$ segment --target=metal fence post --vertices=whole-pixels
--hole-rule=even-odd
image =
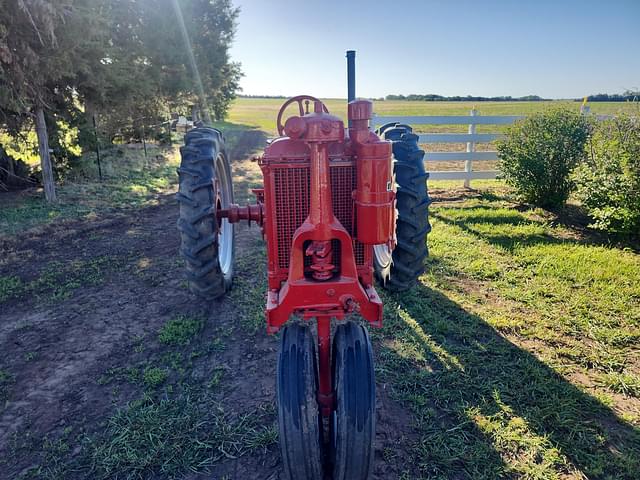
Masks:
[[[145,160],[147,157],[147,149],[145,135],[145,128],[143,123],[142,126],[142,140],[144,152]]]
[[[467,176],[464,180],[464,188],[470,188],[470,178],[472,170],[472,159],[466,159],[465,162],[465,171]],[[475,143],[475,141],[467,142],[466,152],[471,153],[475,151]],[[476,127],[475,123],[471,123],[468,127],[468,134],[476,134]],[[470,116],[475,116],[478,114],[474,107],[470,112]]]
[[[96,156],[99,176],[100,183],[101,182],[103,181],[101,165],[100,149],[98,132],[97,131],[97,126],[95,117],[95,113],[92,117],[94,133],[95,144],[96,150]]]

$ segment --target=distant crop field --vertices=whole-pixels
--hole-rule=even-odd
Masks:
[[[467,115],[474,106],[480,115],[527,115],[553,106],[566,105],[578,111],[580,107],[580,102],[553,101],[543,102],[431,102],[409,101],[374,101],[374,112],[379,115],[405,115],[409,116],[430,115]],[[268,98],[239,98],[234,101],[228,115],[227,120],[232,123],[245,125],[259,128],[269,134],[276,134],[276,118],[278,110],[285,100]],[[595,102],[590,104],[592,112],[599,114],[613,114],[623,111],[640,111],[640,105],[636,104],[616,102]],[[346,119],[346,99],[323,99],[329,111],[341,117]],[[431,131],[460,131],[465,126],[443,126],[441,127],[430,127]],[[292,106],[291,114],[295,113]],[[491,130],[491,126],[484,128]],[[484,130],[478,127],[478,131]]]

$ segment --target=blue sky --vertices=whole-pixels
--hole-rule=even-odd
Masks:
[[[640,88],[640,0],[564,0],[546,1],[387,0],[378,2],[357,0],[234,0],[241,10],[237,35],[231,53],[234,60],[241,62],[245,77],[240,81],[245,94],[290,95],[305,93],[323,97],[346,97],[346,70],[344,54],[347,49],[357,49],[357,96],[376,97],[394,93],[435,93],[445,95],[519,96],[533,94],[554,98],[578,97],[599,92],[613,93]]]

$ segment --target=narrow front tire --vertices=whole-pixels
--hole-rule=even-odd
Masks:
[[[372,346],[366,328],[353,322],[348,322],[337,327],[333,344],[333,375],[335,402],[336,407],[331,419],[331,446],[333,469],[333,480],[368,480],[373,472],[375,428],[375,377]]]
[[[321,416],[317,399],[318,385],[316,355],[312,334],[309,328],[300,324],[290,324],[283,328],[278,359],[277,378],[278,412],[280,445],[285,477],[289,480],[323,480],[323,445]]]

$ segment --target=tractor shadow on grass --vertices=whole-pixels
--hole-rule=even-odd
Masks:
[[[513,213],[507,215],[492,213],[493,207],[489,205],[463,205],[453,207],[465,213],[458,218],[451,218],[437,210],[430,212],[430,217],[456,227],[484,241],[512,252],[518,248],[540,244],[570,244],[625,248],[640,253],[640,241],[637,237],[612,234],[610,235],[565,221],[561,221],[556,218],[552,221],[536,218],[528,218],[524,216],[528,208],[514,209]],[[557,225],[561,225],[566,232],[566,236],[559,236],[552,228]],[[491,232],[482,225],[494,227]],[[529,232],[526,227],[531,227]]]
[[[458,227],[491,243],[510,250],[517,246],[525,246],[540,243],[550,244],[571,241],[580,244],[624,248],[640,254],[640,235],[629,235],[620,233],[599,231],[589,227],[592,221],[582,206],[569,203],[556,209],[544,211],[544,219],[537,215],[543,210],[527,204],[515,203],[511,195],[489,191],[472,191],[462,193],[453,199],[436,197],[433,202],[436,208],[429,213],[432,217]],[[497,226],[518,226],[537,225],[544,228],[562,226],[571,238],[558,238],[547,233],[541,234],[523,234],[512,229],[510,235],[490,235],[485,232],[479,232],[473,227],[482,223]],[[441,201],[452,202],[447,206],[466,212],[460,219],[451,219],[441,214],[437,206]],[[503,202],[499,208],[509,208],[514,211],[508,215],[500,214],[487,215],[487,212],[495,211],[496,205],[489,202]],[[465,204],[461,202],[474,199],[485,203]],[[524,216],[533,213],[532,217]]]
[[[446,216],[437,211],[430,212],[430,217],[456,227],[484,241],[512,252],[517,248],[539,244],[559,244],[571,241],[595,245],[605,244],[592,239],[588,240],[563,239],[549,234],[543,223],[535,220],[528,219],[517,211],[507,215],[503,214],[491,214],[492,208],[488,206],[468,206],[454,207],[466,213],[458,219],[453,219]],[[527,232],[522,227],[536,227]],[[491,226],[491,231],[487,228],[482,229],[482,225]]]
[[[640,471],[640,430],[622,420],[608,407],[576,387],[530,353],[520,348],[502,336],[479,316],[468,312],[444,295],[421,284],[409,292],[387,299],[389,312],[394,306],[397,313],[387,320],[379,356],[384,379],[393,383],[396,394],[412,407],[421,436],[414,453],[414,461],[427,478],[507,478],[523,475],[528,478],[552,478],[556,476],[622,479],[637,479]]]

